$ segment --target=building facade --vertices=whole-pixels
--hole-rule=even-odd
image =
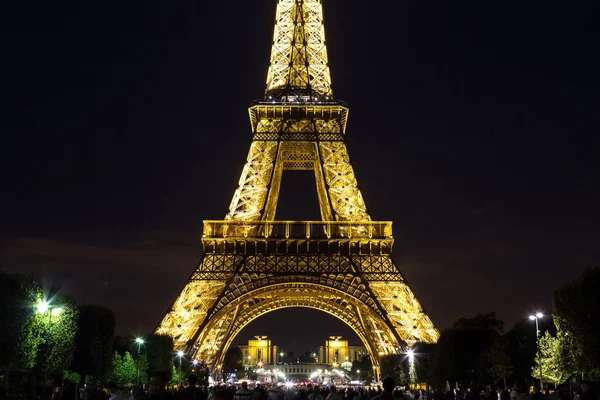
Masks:
[[[267,383],[290,382],[296,383],[309,382],[323,384],[339,384],[348,381],[349,378],[345,371],[339,368],[332,368],[330,365],[317,363],[291,363],[289,364],[266,365],[256,370],[258,380]]]
[[[340,336],[330,336],[328,341],[327,339],[324,346],[319,346],[318,361],[320,363],[330,365],[334,367],[340,367],[350,371],[353,361],[357,360],[361,360],[364,356],[368,356],[368,352],[364,346],[350,346],[347,340],[345,340]]]
[[[298,374],[312,374],[318,369],[324,370],[328,368],[342,368],[348,371],[352,368],[352,363],[356,360],[360,360],[369,354],[364,346],[352,346],[348,344],[348,340],[343,339],[342,336],[331,336],[325,342],[325,346],[320,346],[318,352],[311,354],[311,362],[305,362],[300,364],[302,358],[299,358],[292,363],[284,365],[289,365],[292,367],[286,369],[285,373]],[[268,366],[278,365],[282,364],[282,355],[280,355],[278,346],[272,344],[270,340],[265,336],[255,336],[255,339],[249,340],[247,345],[238,346],[241,350],[243,358],[242,362],[245,368],[265,368],[269,371],[274,369]]]
[[[239,346],[243,356],[243,363],[245,367],[252,367],[275,363],[277,359],[277,355],[278,347],[272,345],[270,340],[265,336],[255,336],[256,339],[252,339],[248,341],[248,345]]]

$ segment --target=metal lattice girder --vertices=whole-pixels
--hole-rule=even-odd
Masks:
[[[366,205],[359,189],[349,157],[346,146],[344,142],[320,142],[319,145],[323,168],[323,172],[328,189],[329,196],[336,220],[343,221],[368,221],[371,219],[367,212]]]
[[[439,339],[440,333],[431,320],[424,311],[419,302],[410,288],[405,282],[369,282],[370,288],[373,294],[384,309],[388,317],[401,337],[409,346],[417,342],[435,343]]]
[[[279,0],[277,5],[274,35],[269,68],[267,76],[267,94],[275,90],[288,88],[295,89],[310,89],[320,96],[332,96],[330,72],[328,64],[323,17],[322,5],[320,0]]]
[[[277,142],[258,141],[254,141],[251,145],[246,162],[239,181],[239,185],[233,197],[226,219],[237,220],[260,220],[268,192],[268,189],[275,164],[275,158],[278,146]]]

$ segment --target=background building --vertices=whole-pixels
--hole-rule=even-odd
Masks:
[[[323,384],[340,384],[351,380],[345,371],[339,368],[333,368],[329,365],[316,363],[289,363],[291,364],[271,365],[266,365],[256,370],[257,376],[259,381],[272,383],[283,382],[292,382],[296,383],[303,382],[313,382]]]
[[[327,339],[324,346],[319,346],[318,362],[324,364],[330,365],[337,368],[339,366],[347,370],[351,369],[353,361],[361,359],[368,354],[364,346],[349,346],[347,340],[343,340],[341,336],[330,336],[328,341]]]
[[[342,339],[342,336],[331,336],[325,342],[325,346],[320,346],[318,352],[308,353],[301,355],[290,360],[287,355],[279,354],[279,348],[271,343],[267,336],[255,336],[256,339],[249,340],[247,345],[239,346],[243,358],[242,363],[245,368],[263,368],[265,375],[275,376],[279,373],[299,375],[295,378],[307,377],[319,370],[323,371],[342,368],[348,371],[352,369],[352,364],[355,360],[359,360],[368,355],[365,346],[349,346],[347,340]],[[284,357],[286,362],[283,362]]]
[[[260,366],[273,363],[277,360],[277,354],[278,346],[272,346],[271,341],[267,339],[267,336],[255,336],[256,339],[249,340],[247,346],[239,346],[242,352],[243,358],[242,362],[245,367],[256,366]]]

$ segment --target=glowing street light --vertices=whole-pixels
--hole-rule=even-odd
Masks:
[[[415,355],[413,349],[408,349],[406,353],[410,360],[413,360]]]
[[[535,320],[536,326],[536,341],[538,353],[539,372],[540,376],[540,391],[543,391],[542,369],[541,350],[539,342],[540,336],[539,324],[538,320],[542,318],[544,316],[541,312],[537,312],[533,315],[530,315],[529,318],[531,320]]]
[[[42,314],[46,312],[50,307],[49,303],[46,301],[42,301],[37,304],[36,308],[38,312],[42,313]]]
[[[184,352],[180,350],[176,354],[178,358],[179,356],[179,369],[183,368],[182,367],[182,359],[184,355]]]
[[[137,372],[137,375],[136,386],[139,386],[140,376],[140,371],[139,367],[141,352],[141,345],[145,342],[143,338],[139,337],[138,336],[135,340],[135,343],[137,343],[138,347],[137,367],[136,365]]]
[[[35,307],[37,312],[41,313],[43,319],[47,311],[49,316],[48,325],[45,330],[46,339],[45,358],[47,359],[49,355],[50,345],[49,347],[50,337],[50,329],[52,325],[52,316],[58,316],[63,310],[63,308],[54,306],[48,301],[42,299]],[[44,385],[46,385],[47,377],[47,365],[44,368]]]

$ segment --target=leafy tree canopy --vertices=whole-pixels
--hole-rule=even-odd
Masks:
[[[111,365],[113,336],[116,323],[114,313],[109,309],[105,307],[97,305],[82,305],[78,307],[79,315],[77,323],[78,329],[75,338],[75,348],[73,370],[81,375],[84,382],[86,375],[102,376],[107,373]]]
[[[582,372],[588,372],[600,369],[600,296],[598,288],[600,287],[600,266],[584,270],[582,275],[575,280],[564,285],[555,291],[553,297],[553,311],[556,326],[563,334],[568,342],[573,346],[572,353],[577,369]]]

